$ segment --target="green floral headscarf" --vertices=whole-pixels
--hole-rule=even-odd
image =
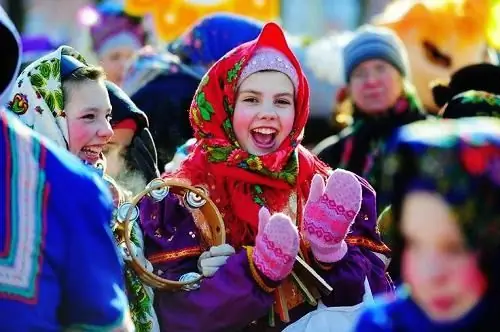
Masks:
[[[35,61],[25,68],[18,78],[9,98],[8,108],[16,114],[28,126],[43,135],[49,138],[62,148],[68,149],[68,127],[64,110],[64,96],[61,79],[61,59],[63,55],[71,56],[85,65],[87,64],[84,58],[76,51],[68,46],[61,46],[59,49]]]

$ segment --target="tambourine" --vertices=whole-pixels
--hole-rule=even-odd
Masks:
[[[140,262],[135,255],[130,237],[133,222],[137,220],[139,216],[139,209],[137,205],[146,195],[157,202],[161,201],[170,194],[176,194],[183,197],[185,206],[191,209],[199,209],[207,223],[211,233],[211,239],[207,239],[210,246],[216,246],[226,243],[226,233],[224,223],[221,215],[216,206],[205,191],[201,188],[188,185],[175,179],[163,179],[159,178],[153,180],[147,185],[145,189],[134,197],[129,202],[121,204],[118,209],[116,219],[117,219],[116,230],[121,236],[131,259],[126,261],[138,275],[145,284],[154,288],[164,290],[173,290],[190,289],[201,281],[202,276],[196,273],[189,273],[181,277],[180,281],[174,281],[163,278],[147,270]]]

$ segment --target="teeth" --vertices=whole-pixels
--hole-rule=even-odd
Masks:
[[[94,153],[99,154],[101,151],[102,150],[98,148],[94,148],[86,147],[81,149],[83,150],[82,151]]]
[[[253,129],[253,131],[262,134],[267,134],[267,135],[271,134],[275,134],[277,131],[276,129],[270,128],[255,128],[257,129]]]

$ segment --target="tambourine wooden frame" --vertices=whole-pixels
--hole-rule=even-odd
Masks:
[[[199,208],[211,231],[212,239],[207,239],[212,242],[208,245],[215,246],[226,243],[226,233],[224,223],[221,215],[214,203],[202,189],[183,183],[175,179],[166,179],[155,179],[163,182],[156,185],[149,185],[141,192],[132,198],[130,202],[131,206],[127,212],[125,219],[123,222],[124,240],[126,247],[130,254],[130,258],[127,262],[138,275],[145,284],[156,289],[173,291],[180,290],[200,282],[203,277],[201,276],[197,279],[184,282],[168,280],[148,271],[137,259],[132,253],[132,243],[130,237],[131,229],[130,220],[133,210],[142,199],[154,190],[161,189],[168,186],[169,194],[173,193],[183,197],[190,192],[200,196],[206,203]]]

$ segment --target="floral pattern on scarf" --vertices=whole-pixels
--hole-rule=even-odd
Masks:
[[[463,97],[461,102],[464,104],[469,103],[471,103],[476,104],[485,102],[486,103],[491,106],[499,106],[500,108],[500,97],[494,94],[488,92],[482,91],[477,91],[472,90],[462,93],[461,96]]]
[[[446,105],[441,112],[442,118],[458,118],[480,116],[487,116],[500,118],[500,96],[484,91],[468,90],[453,97]]]
[[[67,46],[62,46],[55,51],[35,61],[25,68],[16,81],[16,85],[12,91],[7,107],[17,115],[29,127],[49,138],[62,148],[68,149],[69,136],[68,135],[68,127],[64,110],[64,97],[61,79],[61,59],[62,55],[68,55],[73,57],[84,64],[86,64],[85,59],[75,50]]]
[[[145,285],[134,270],[127,266],[125,270],[125,281],[131,316],[137,332],[159,332],[160,330],[159,325],[153,305],[154,292],[152,288]],[[135,246],[137,257],[146,268],[152,273],[153,268],[150,262],[145,258],[144,249],[144,242],[142,237],[142,233],[137,223],[134,223],[130,236],[132,244]]]
[[[270,23],[266,25],[258,39],[252,42],[239,46],[217,62],[203,78],[193,100],[190,110],[190,119],[197,142],[193,152],[174,176],[187,178],[194,184],[206,184],[214,181],[218,183],[209,186],[213,188],[210,193],[220,210],[234,216],[225,218],[234,245],[249,244],[253,242],[258,222],[257,217],[259,208],[264,205],[274,212],[281,212],[289,202],[292,193],[297,189],[301,197],[307,198],[310,181],[315,172],[326,174],[328,168],[300,145],[303,131],[309,112],[308,102],[309,90],[306,79],[297,60],[286,43],[283,33],[277,24]],[[262,156],[253,155],[242,149],[236,138],[232,123],[239,75],[258,47],[272,47],[287,56],[299,74],[299,81],[295,104],[296,114],[293,130],[276,151]],[[213,178],[207,178],[207,173],[213,174]]]
[[[195,136],[199,139],[203,139],[203,148],[206,152],[211,163],[224,163],[228,165],[258,173],[271,178],[285,181],[291,186],[295,185],[298,171],[297,166],[297,155],[293,153],[301,138],[295,126],[280,149],[275,152],[262,156],[251,155],[240,147],[235,135],[232,123],[236,93],[235,93],[240,73],[249,57],[243,57],[226,70],[226,74],[222,77],[210,77],[212,72],[204,77],[196,94],[190,110],[191,121],[195,130]],[[224,93],[221,106],[219,102],[219,110],[217,114],[211,101],[213,93],[213,84],[208,84],[211,79],[216,81],[220,86],[224,86]],[[305,126],[305,119],[298,118],[298,126],[302,121]]]

